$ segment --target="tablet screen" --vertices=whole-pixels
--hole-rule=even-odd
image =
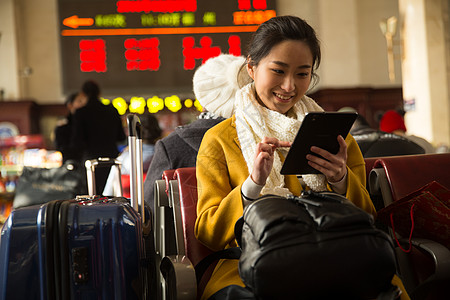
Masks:
[[[316,155],[310,151],[311,146],[316,146],[335,154],[339,151],[339,144],[337,140],[338,135],[342,135],[345,139],[353,124],[357,116],[357,113],[348,112],[313,112],[307,113],[288,153],[281,169],[281,174],[285,175],[292,174],[296,175],[309,174],[319,174],[320,172],[309,165],[305,155],[310,154]]]

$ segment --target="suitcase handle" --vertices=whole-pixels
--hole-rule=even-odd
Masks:
[[[97,194],[96,188],[95,171],[96,167],[106,167],[111,166],[111,170],[114,170],[115,174],[114,186],[113,190],[116,197],[121,196],[123,192],[122,187],[120,180],[121,176],[121,162],[115,159],[105,157],[101,157],[97,159],[87,160],[85,161],[85,165],[87,173],[88,193],[91,197]]]
[[[129,114],[127,117],[127,122],[129,137],[137,137],[135,138],[140,139],[142,138],[141,133],[141,123],[139,117],[133,114]]]
[[[128,132],[129,134],[128,139],[130,158],[130,191],[131,205],[141,216],[143,224],[145,224],[144,195],[143,186],[143,160],[142,145],[141,128],[141,124],[140,120],[137,115],[133,114],[129,114],[127,117]]]

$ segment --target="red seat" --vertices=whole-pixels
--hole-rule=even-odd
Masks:
[[[197,214],[196,212],[198,196],[197,192],[196,167],[192,167],[188,168],[180,168],[175,171],[174,178],[178,182],[179,202],[179,208],[175,205],[175,209],[181,212],[180,218],[177,218],[176,227],[181,225],[183,242],[179,244],[183,250],[178,251],[179,255],[184,250],[184,254],[191,262],[194,267],[204,258],[214,252],[198,241],[195,235],[194,230]],[[200,296],[202,294],[207,282],[211,275],[215,265],[214,263],[205,273],[201,281],[197,283],[197,295]],[[181,223],[177,221],[181,219]]]
[[[204,257],[212,252],[211,250],[199,242],[195,236],[194,232],[194,228],[197,216],[196,212],[198,195],[197,190],[196,170],[194,166],[190,168],[182,168],[175,170],[174,179],[178,181],[179,195],[179,206],[181,213],[181,217],[184,242],[184,247],[185,255],[190,259],[194,266],[204,258]]]
[[[166,183],[166,187],[165,191],[168,196],[169,194],[169,183],[173,178],[173,176],[175,172],[175,170],[165,170],[163,173],[162,178]]]
[[[398,156],[380,158],[374,163],[374,167],[369,176],[370,195],[381,195],[385,206],[404,197],[434,180],[450,189],[450,178],[449,174],[450,164],[450,153],[443,154],[433,154]],[[444,299],[449,297],[448,287],[450,283],[450,250],[436,242],[424,239],[413,239],[413,250],[408,254],[397,249],[397,258],[402,280],[410,296],[417,296],[417,299]]]
[[[195,272],[193,268],[204,258],[214,252],[199,242],[195,236],[194,229],[197,216],[196,212],[198,196],[197,192],[196,167],[189,167],[187,168],[180,168],[176,170],[173,176],[173,180],[169,181],[170,187],[169,196],[173,205],[173,218],[174,216],[177,255],[164,258],[161,264],[161,270],[168,285],[168,299],[177,299],[181,296],[189,298],[198,298],[202,295],[204,288],[214,269],[215,264],[210,265],[199,282],[196,281]]]
[[[205,257],[213,252],[197,240],[194,233],[195,222],[197,218],[197,186],[196,169],[194,167],[176,169],[173,175],[173,179],[169,181],[169,203],[171,201],[175,228],[176,251],[177,255],[170,255],[163,258],[160,266],[161,272],[167,285],[166,294],[166,299],[194,299],[200,297],[214,269],[215,264],[210,265],[199,282],[197,282],[194,267]]]
[[[412,192],[420,188],[433,180],[437,181],[448,188],[450,188],[450,178],[449,174],[450,160],[450,153],[444,153],[442,154],[435,154],[413,155],[386,157],[380,158],[374,163],[374,168],[383,168],[387,176],[392,196],[392,200],[395,201],[400,199]]]

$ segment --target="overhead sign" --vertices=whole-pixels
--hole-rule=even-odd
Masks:
[[[104,95],[115,96],[140,95],[145,96],[192,93],[192,77],[195,69],[207,60],[222,53],[245,56],[246,46],[258,25],[276,15],[275,0],[224,0],[220,1],[200,0],[59,0],[60,33],[63,81],[63,89],[66,93],[79,89],[83,82],[88,79],[96,80],[100,85]]]

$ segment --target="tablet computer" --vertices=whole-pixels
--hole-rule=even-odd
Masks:
[[[339,144],[337,140],[339,134],[345,139],[353,124],[357,116],[357,113],[349,112],[313,112],[307,113],[287,155],[282,167],[280,173],[284,175],[292,174],[296,175],[309,174],[319,174],[320,172],[309,165],[305,155],[310,154],[317,155],[310,151],[311,146],[316,146],[335,154],[339,151]]]

